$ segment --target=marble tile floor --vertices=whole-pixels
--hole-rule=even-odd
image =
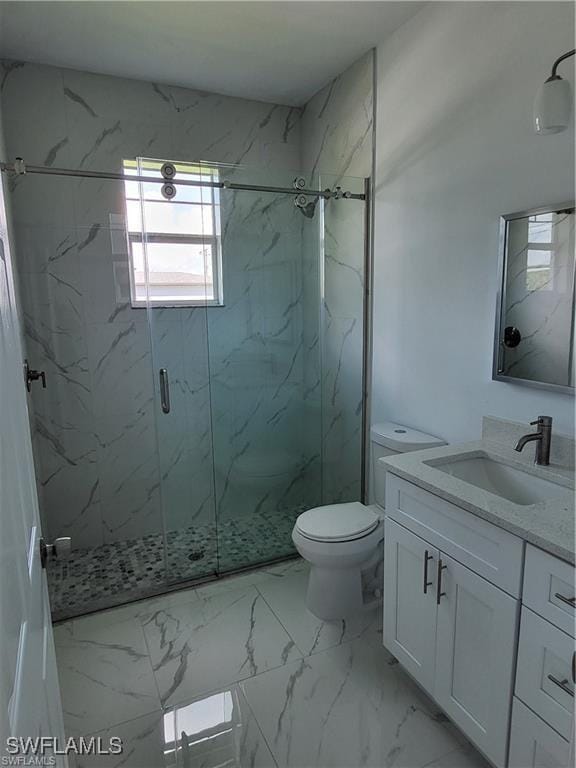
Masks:
[[[351,622],[323,623],[305,609],[307,563],[297,560],[62,623],[54,629],[67,736],[122,737],[124,746],[122,755],[77,757],[76,768],[218,768],[222,767],[296,768],[377,766],[383,768],[486,768],[490,767],[419,689],[381,645],[381,613],[375,610]]]
[[[239,569],[253,564],[296,554],[291,539],[291,532],[296,518],[301,510],[288,513],[284,510],[252,514],[248,517],[218,521],[218,525],[206,524],[168,532],[165,547],[163,533],[148,535],[138,539],[115,542],[90,549],[73,550],[68,560],[51,562],[48,567],[48,578],[53,620],[58,621],[91,611],[104,609],[127,601],[140,599],[160,590],[164,585],[196,580],[222,571]]]

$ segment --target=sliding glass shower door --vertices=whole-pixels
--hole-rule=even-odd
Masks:
[[[362,493],[365,207],[360,199],[298,197],[297,183],[308,189],[341,188],[363,195],[363,180],[307,176],[218,165],[173,163],[176,185],[134,182],[134,228],[129,224],[133,267],[133,295],[147,307],[155,380],[155,410],[168,582],[180,582],[268,562],[294,554],[291,531],[300,512],[325,503],[360,500]],[[161,178],[163,160],[139,160],[134,173]],[[188,186],[177,181],[196,182],[200,186]]]
[[[224,299],[222,307],[208,310],[208,337],[214,458],[215,494],[220,572],[285,557],[295,552],[290,535],[296,518],[304,509],[320,505],[322,488],[320,380],[319,230],[320,207],[313,198],[307,198],[310,218],[295,203],[295,194],[225,189],[221,191],[222,251]],[[294,174],[235,170],[232,179],[242,185],[292,187]],[[315,188],[314,179],[306,178],[306,185]]]
[[[155,403],[168,580],[182,581],[282,558],[294,552],[290,533],[299,512],[322,503],[322,421],[321,400],[319,235],[322,203],[313,204],[306,215],[294,204],[295,194],[246,189],[177,186],[176,198],[164,198],[160,184],[138,184],[140,211],[135,213],[142,235],[131,234],[133,254],[141,260],[143,300],[147,305],[156,378]],[[207,181],[226,180],[246,186],[292,188],[294,174],[249,171],[241,168],[176,163],[176,179]],[[139,169],[141,175],[160,174],[161,162],[142,160]]]

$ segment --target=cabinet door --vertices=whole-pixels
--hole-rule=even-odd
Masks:
[[[567,768],[574,764],[570,751],[570,744],[515,697],[513,708],[510,742],[509,764],[510,768]]]
[[[507,738],[512,692],[518,605],[516,600],[465,567],[440,552],[441,566],[437,627],[437,648],[434,696],[438,703],[471,740],[498,766],[506,765]]]
[[[414,534],[387,518],[385,524],[384,605],[383,641],[387,648],[416,680],[430,693],[433,689],[435,658],[436,628],[435,577],[439,552]]]

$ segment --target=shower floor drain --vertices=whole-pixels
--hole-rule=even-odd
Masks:
[[[188,559],[191,561],[197,561],[203,559],[205,555],[205,550],[195,550],[197,551],[193,551],[188,555]]]

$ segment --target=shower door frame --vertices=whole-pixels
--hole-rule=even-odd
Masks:
[[[373,281],[374,202],[372,177],[365,177],[364,182],[365,208],[364,215],[364,289],[363,312],[363,350],[362,373],[362,444],[361,467],[361,496],[360,501],[364,504],[369,504],[371,461],[370,423],[371,411],[371,400],[373,333],[372,321],[373,317],[373,293],[372,289]]]

